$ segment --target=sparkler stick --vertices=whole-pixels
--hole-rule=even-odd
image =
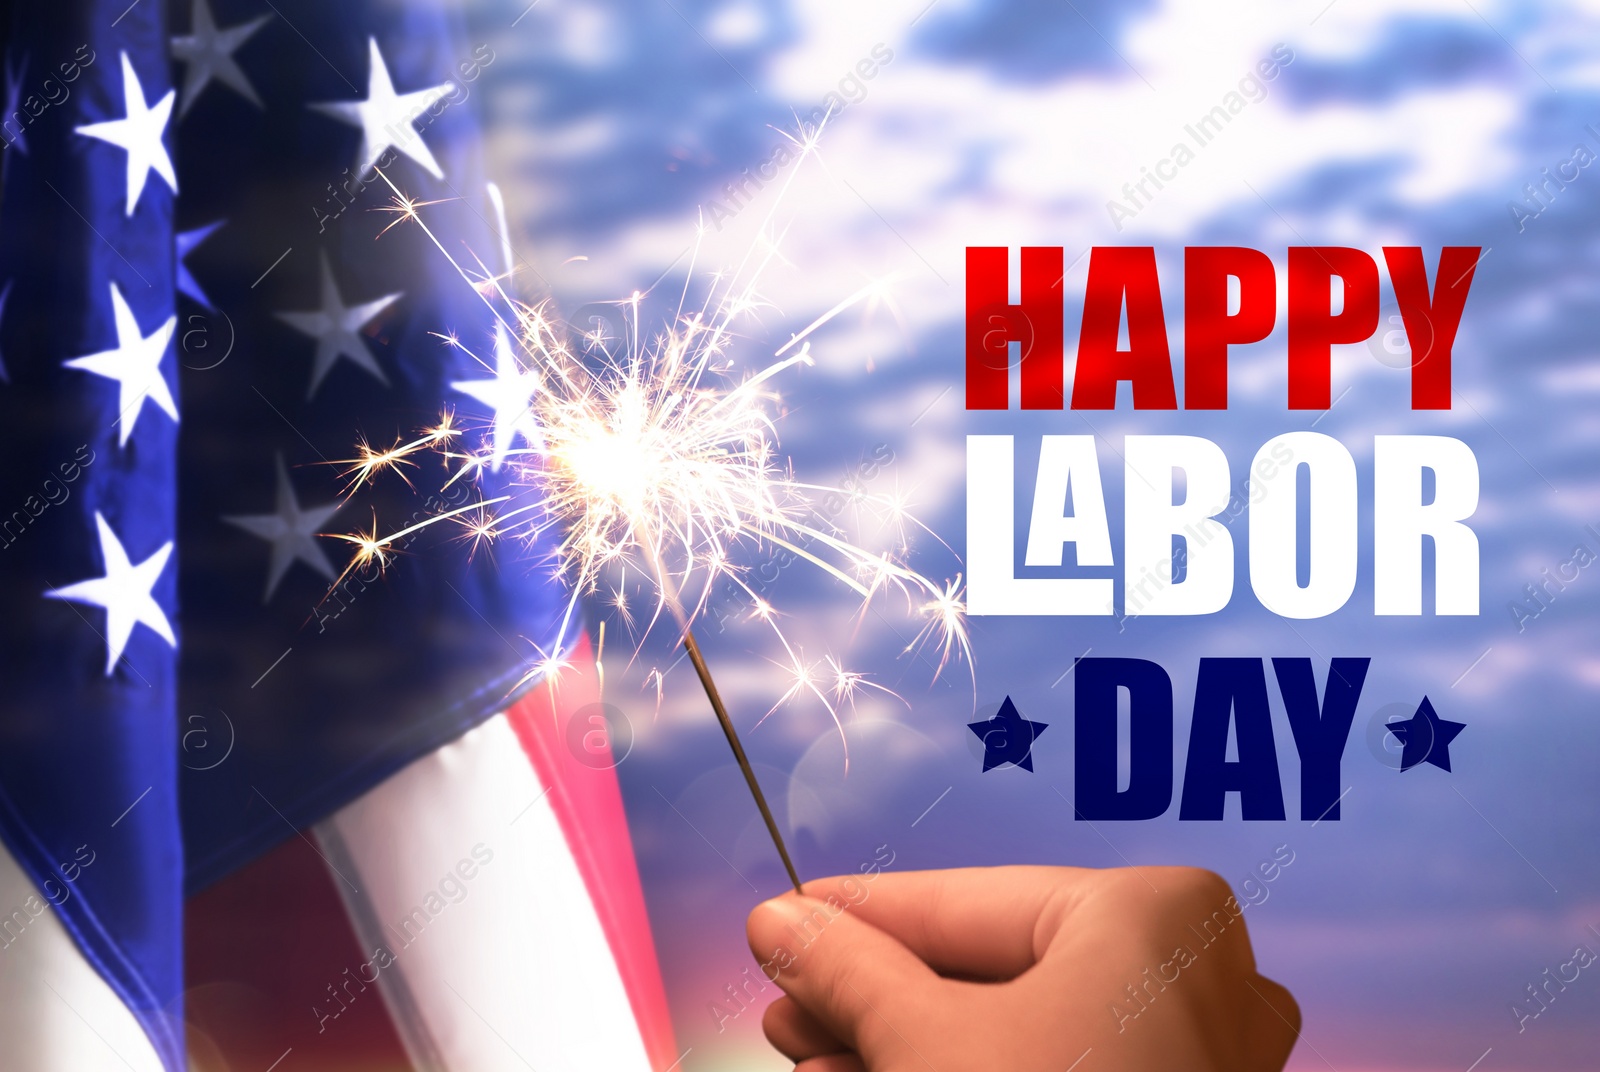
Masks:
[[[683,643],[763,819],[796,893],[803,893],[802,885],[783,838],[728,714],[692,630],[686,627]]]

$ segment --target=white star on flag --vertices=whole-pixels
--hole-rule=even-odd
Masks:
[[[341,357],[346,358],[387,386],[389,382],[359,332],[370,321],[403,294],[397,293],[348,307],[344,305],[325,253],[320,263],[320,309],[302,312],[281,312],[274,314],[295,329],[317,340],[317,344],[308,397],[313,397],[327,374]]]
[[[163,325],[147,336],[142,335],[136,318],[116,285],[109,285],[117,338],[116,348],[64,361],[66,367],[79,369],[117,381],[119,385],[119,446],[126,446],[147,399],[154,402],[176,422],[179,418],[175,402],[159,366],[175,331],[176,316],[169,317]]]
[[[227,221],[219,220],[210,224],[188,231],[178,232],[175,236],[175,253],[176,285],[179,292],[188,296],[209,309],[215,308],[187,265],[186,258]]]
[[[225,29],[219,29],[206,0],[194,0],[189,34],[171,38],[173,57],[187,65],[179,111],[180,116],[184,115],[210,82],[214,80],[230,87],[260,109],[262,102],[232,54],[271,18],[269,13]]]
[[[516,435],[521,434],[527,443],[537,448],[542,446],[542,438],[528,404],[538,388],[540,380],[536,373],[522,368],[513,351],[509,334],[504,325],[497,322],[494,343],[496,365],[493,379],[451,382],[451,388],[464,393],[490,407],[494,415],[491,470],[498,472]]]
[[[45,591],[45,597],[101,607],[106,610],[107,677],[121,657],[136,624],[145,624],[175,649],[176,639],[165,613],[151,593],[172,552],[173,544],[170,540],[152,555],[136,565],[131,563],[122,544],[102,515],[97,511],[95,517],[105,571],[104,576]]]
[[[148,106],[141,84],[127,53],[121,55],[126,118],[89,124],[75,128],[78,133],[104,141],[124,149],[127,154],[127,190],[126,215],[132,216],[146,183],[149,172],[153,169],[162,177],[173,192],[177,193],[177,181],[172,162],[162,138],[171,114],[175,93],[171,89],[152,107]]]
[[[269,602],[280,580],[296,561],[303,562],[330,581],[335,578],[336,572],[316,539],[319,530],[344,504],[338,501],[320,506],[303,508],[298,504],[281,452],[276,459],[276,481],[275,512],[270,514],[225,516],[221,519],[271,543],[270,561],[263,603]]]
[[[357,175],[362,178],[391,147],[397,149],[425,168],[436,178],[443,179],[443,172],[425,142],[412,125],[431,106],[454,88],[451,84],[438,85],[419,91],[397,94],[375,38],[369,38],[370,63],[369,86],[366,98],[360,101],[313,102],[310,107],[356,127],[362,131],[362,141],[357,160]]]

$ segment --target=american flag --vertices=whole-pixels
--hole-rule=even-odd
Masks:
[[[527,381],[482,301],[416,229],[395,224],[389,181],[431,207],[430,224],[470,264],[478,253],[499,273],[504,238],[482,166],[475,91],[496,57],[447,3],[387,0],[74,0],[5,5],[0,213],[0,416],[14,451],[0,475],[0,682],[0,1032],[6,1068],[462,1068],[663,1068],[676,1059],[615,778],[570,756],[556,727],[586,695],[583,644],[570,688],[513,694],[534,656],[555,644],[566,599],[538,557],[478,555],[439,526],[417,537],[384,573],[340,575],[348,556],[326,534],[402,525],[460,504],[443,471],[417,468],[345,503],[338,464],[360,436],[379,445],[455,410],[472,446],[502,450],[526,436]],[[487,362],[443,342],[452,333]]]

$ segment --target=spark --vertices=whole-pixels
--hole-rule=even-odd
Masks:
[[[963,657],[971,665],[972,654],[966,622],[966,609],[963,597],[960,574],[921,606],[920,611],[924,623],[920,631],[906,647],[908,653],[930,640],[939,648],[940,658],[936,674],[946,666],[952,657]]]
[[[653,688],[655,695],[655,704],[653,720],[658,719],[663,704],[664,694],[665,672],[658,667],[651,669],[647,675],[643,688]]]
[[[622,577],[612,589],[612,593],[607,602],[624,625],[631,632],[633,624],[633,616],[631,603],[627,591],[626,573],[624,569]]]
[[[532,660],[527,670],[522,677],[512,688],[513,692],[530,682],[540,682],[548,688],[552,700],[551,713],[553,719],[557,717],[558,708],[555,701],[560,675],[574,669],[570,656],[570,651],[558,644],[548,655],[538,645],[534,645],[537,658]]]
[[[749,367],[742,358],[744,323],[770,307],[757,289],[762,269],[780,256],[781,232],[771,227],[773,205],[742,265],[701,274],[707,282],[700,308],[684,310],[699,253],[698,243],[676,314],[648,335],[639,328],[642,292],[616,302],[623,328],[614,339],[598,328],[581,338],[581,354],[567,345],[568,329],[545,303],[522,304],[500,289],[498,275],[465,270],[428,225],[424,203],[406,197],[381,170],[396,198],[388,211],[420,228],[517,341],[524,365],[538,373],[528,409],[541,441],[505,453],[513,484],[509,493],[433,515],[384,538],[372,531],[339,537],[356,545],[356,562],[386,564],[397,539],[455,517],[473,546],[516,539],[530,546],[552,536],[554,564],[571,592],[564,626],[552,655],[539,654],[524,682],[566,667],[564,642],[580,597],[600,594],[602,577],[621,572],[608,601],[631,630],[634,612],[625,583],[629,572],[640,575],[656,603],[644,632],[665,616],[685,632],[727,585],[748,598],[751,619],[768,629],[784,650],[790,683],[773,710],[805,694],[820,700],[843,735],[838,709],[869,688],[901,697],[827,655],[824,670],[806,660],[785,634],[777,606],[748,585],[740,560],[759,551],[786,555],[824,573],[861,597],[863,610],[882,593],[900,593],[921,624],[907,651],[937,649],[936,678],[953,659],[971,661],[960,578],[939,583],[910,567],[906,526],[929,531],[908,514],[904,496],[870,493],[856,481],[849,490],[800,482],[778,450],[777,425],[783,402],[774,385],[782,373],[814,365],[810,335],[853,305],[882,301],[886,280],[873,280],[793,336],[766,364]],[[424,452],[438,455],[453,472],[446,483],[474,481],[487,465],[490,448],[465,449],[449,413],[413,439],[379,450],[362,443],[342,474],[351,493],[389,471],[403,478]],[[815,506],[817,498],[835,496],[890,521],[898,540],[893,553],[863,548]],[[820,129],[803,132],[802,154],[814,154]],[[665,675],[657,668],[647,681],[661,703]],[[440,336],[452,346],[467,350],[454,336]]]
[[[825,659],[833,679],[831,686],[834,704],[841,707],[848,702],[853,711],[858,693],[864,688],[880,691],[910,706],[908,702],[897,693],[887,687],[871,681],[861,672],[846,670],[838,660],[829,654]]]
[[[362,565],[374,560],[386,565],[391,545],[438,522],[448,520],[469,512],[481,510],[491,505],[511,499],[509,495],[483,500],[441,513],[432,515],[410,526],[380,538],[373,532],[351,535],[339,533],[325,534],[330,537],[357,545],[357,558]],[[341,577],[349,572],[349,567]]]
[[[416,463],[410,459],[417,453],[438,448],[460,434],[460,430],[454,427],[452,414],[448,410],[443,413],[435,426],[424,430],[418,438],[403,443],[397,438],[393,446],[385,449],[375,449],[364,439],[358,439],[356,446],[357,454],[356,458],[335,460],[328,463],[345,467],[339,476],[346,480],[346,497],[385,471],[392,471],[407,483],[408,487],[414,487],[403,467],[416,468]]]
[[[500,534],[496,521],[496,516],[486,508],[480,507],[474,517],[463,516],[457,520],[464,530],[462,537],[469,545],[469,558],[475,557],[478,551],[492,544]]]
[[[449,199],[443,199],[428,201],[421,201],[410,198],[396,190],[389,205],[379,207],[373,210],[394,214],[396,218],[380,231],[376,238],[380,238],[394,228],[403,223],[420,219],[419,212],[421,208],[443,203]]]

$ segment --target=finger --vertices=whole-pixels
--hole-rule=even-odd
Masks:
[[[1237,980],[1255,976],[1255,963],[1244,918],[1244,911],[1224,879],[1212,872],[1196,867],[1120,867],[1090,872],[1079,881],[1070,902],[1047,909],[1036,930],[1041,964],[1029,977],[1044,982],[1081,976],[1083,963],[1111,963],[1125,958],[1156,963],[1197,958],[1200,966],[1192,971],[1227,979],[1230,994],[1237,990]]]
[[[1035,941],[1048,938],[1055,926],[1039,927],[1041,917],[1053,909],[1064,910],[1073,902],[1075,893],[1102,873],[1093,869],[1027,866],[916,872],[882,872],[872,877],[842,876],[806,881],[805,893],[818,899],[833,896],[851,903],[854,915],[897,939],[941,974],[994,979],[1013,978],[1030,968],[1042,953]]]
[[[867,1067],[855,1054],[841,1054],[821,1057],[805,1061],[796,1065],[794,1072],[867,1072]]]
[[[908,1044],[893,1025],[920,1021],[937,1014],[945,984],[924,962],[893,938],[857,917],[844,900],[823,901],[787,894],[758,905],[747,921],[748,944],[758,959],[779,968],[774,980],[832,1035],[875,1064],[898,1057]]]
[[[1246,1037],[1244,1041],[1245,1069],[1249,1072],[1279,1072],[1284,1066],[1300,1034],[1302,1019],[1298,1003],[1287,989],[1270,979],[1258,975],[1245,981],[1261,1000],[1261,1004],[1254,1006],[1257,1015],[1246,1017]],[[1244,999],[1253,1002],[1254,998]]]
[[[793,1061],[800,1062],[816,1057],[847,1052],[847,1047],[792,998],[783,996],[770,1003],[764,1013],[762,1022],[764,1033],[773,1047]]]

